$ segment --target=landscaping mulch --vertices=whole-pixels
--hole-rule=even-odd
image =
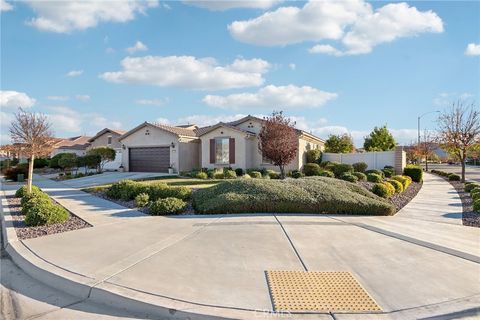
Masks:
[[[16,198],[13,196],[7,196],[8,208],[12,217],[12,222],[17,234],[17,237],[22,240],[40,237],[42,236],[60,233],[68,231],[76,230],[88,227],[91,227],[91,225],[70,212],[70,218],[65,222],[56,224],[31,227],[25,225],[25,215],[22,214],[21,209],[21,198]]]
[[[422,182],[418,183],[413,181],[406,190],[401,193],[395,193],[391,198],[386,200],[395,206],[397,212],[410,202],[417,194],[420,190],[422,186]],[[375,183],[362,181],[364,182],[359,182],[362,186],[371,191]]]
[[[458,194],[461,200],[462,204],[462,221],[463,225],[468,226],[480,228],[480,214],[473,211],[473,201],[469,193],[465,192],[463,183],[459,181],[449,181],[445,179],[454,187]]]

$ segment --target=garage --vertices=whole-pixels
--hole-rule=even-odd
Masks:
[[[136,172],[167,172],[170,164],[170,147],[136,147],[134,148],[129,148],[129,171]]]

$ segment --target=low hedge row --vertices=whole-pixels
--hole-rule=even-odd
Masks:
[[[266,213],[270,212],[285,213],[328,213],[333,214],[337,213],[379,215],[392,215],[395,210],[391,204],[373,194],[361,186],[349,182],[322,177],[309,177],[302,179],[272,180],[262,180],[249,179],[226,181],[214,186],[196,191],[193,195],[193,205],[197,212],[205,214],[224,213]]]
[[[157,199],[161,199],[171,197],[177,198],[182,200],[186,200],[190,198],[192,192],[190,188],[184,187],[171,187],[162,182],[158,182],[150,184],[145,184],[140,182],[129,180],[122,180],[112,184],[106,191],[107,196],[113,199],[120,199],[126,201],[134,200],[139,194],[144,193],[148,195],[150,201],[156,201]]]
[[[26,193],[25,186],[17,190],[16,195],[21,195],[21,202],[22,212],[25,216],[25,224],[28,226],[33,226],[48,225],[66,222],[69,218],[69,212],[60,206],[55,204],[46,193],[42,191],[37,187],[33,188],[32,185],[32,192]]]
[[[423,171],[421,167],[413,165],[407,165],[404,169],[404,175],[409,176],[415,182],[421,182],[423,178]]]
[[[432,173],[439,175],[443,177],[445,177],[450,181],[460,181],[461,179],[461,177],[459,175],[452,173],[445,172],[440,170],[431,170],[431,174]]]
[[[473,210],[478,213],[480,214],[480,184],[479,184],[475,182],[466,182],[465,185],[465,189],[463,189],[467,192],[470,192],[470,195],[473,201]]]

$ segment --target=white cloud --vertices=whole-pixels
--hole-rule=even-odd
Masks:
[[[475,97],[475,95],[467,92],[462,93],[452,92],[443,92],[439,94],[438,95],[438,96],[433,99],[433,104],[434,106],[443,108],[452,105],[452,103],[458,100],[467,100],[471,98]]]
[[[11,4],[4,0],[0,0],[0,11],[2,12],[9,11],[13,10],[13,6]]]
[[[14,114],[1,111],[0,112],[0,126],[2,129],[6,129],[10,128],[10,125],[11,123],[14,119]]]
[[[168,101],[168,99],[139,99],[134,102],[137,104],[142,105],[157,106],[161,106],[165,105]]]
[[[466,49],[465,51],[465,55],[473,56],[477,56],[480,55],[480,44],[471,43],[469,44],[468,44]]]
[[[66,75],[69,77],[77,77],[83,74],[83,70],[73,70],[69,71]]]
[[[156,7],[158,4],[158,0],[140,0],[118,1],[114,2],[108,1],[41,1],[31,0],[26,3],[36,12],[36,17],[29,20],[27,24],[32,26],[40,30],[61,33],[68,33],[77,30],[84,30],[96,26],[102,22],[116,22],[123,23],[134,19],[137,13],[145,14],[148,8]]]
[[[353,1],[310,1],[300,8],[292,6],[279,8],[275,11],[267,12],[260,16],[251,20],[235,21],[227,27],[236,40],[247,43],[265,46],[281,46],[308,41],[319,42],[323,40],[331,40],[340,41],[345,48],[345,52],[330,45],[315,46],[309,50],[313,53],[324,53],[339,56],[345,54],[364,54],[370,52],[375,45],[392,41],[398,38],[415,36],[421,33],[431,32],[436,33],[443,32],[443,23],[436,13],[429,11],[419,11],[405,3],[392,3],[374,10],[370,4],[360,0]]]
[[[288,65],[291,70],[296,70],[296,65],[297,64],[291,63]]]
[[[92,98],[88,95],[76,95],[75,98],[80,101],[85,102],[91,101],[89,100]]]
[[[5,108],[20,108],[18,107],[27,108],[32,107],[37,101],[33,98],[29,97],[26,93],[14,91],[0,91],[0,107]]]
[[[129,47],[125,50],[130,54],[134,54],[135,52],[144,51],[148,50],[148,47],[140,41],[138,41],[131,47]]]
[[[213,90],[238,88],[262,85],[264,81],[263,74],[267,72],[270,64],[264,60],[258,59],[244,60],[246,59],[236,59],[231,65],[221,66],[212,58],[208,58],[198,59],[192,56],[147,56],[143,57],[127,57],[120,62],[124,70],[115,72],[106,72],[98,76],[107,81],[117,83],[129,83],[154,85],[164,87],[179,87],[183,88],[205,90],[209,89]]]
[[[233,115],[191,115],[186,117],[182,117],[177,120],[177,124],[195,124],[201,127],[213,125],[219,122],[229,122],[237,120],[246,116],[246,114],[237,114]]]
[[[48,96],[47,98],[48,100],[57,101],[65,101],[69,100],[69,97],[67,96]]]
[[[190,5],[198,7],[207,9],[213,11],[223,11],[231,9],[242,8],[263,9],[267,9],[282,1],[280,0],[244,0],[240,1],[232,0],[224,1],[226,0],[217,0],[219,1],[211,0],[184,0],[183,2]]]
[[[269,85],[262,88],[255,93],[246,93],[232,94],[227,96],[209,95],[204,97],[203,102],[210,106],[222,108],[257,108],[257,107],[274,109],[278,108],[283,109],[305,107],[318,107],[323,105],[328,101],[336,98],[338,94],[323,91],[307,86],[298,87],[294,85],[280,86]]]
[[[169,125],[172,123],[168,120],[170,119],[159,117],[161,118],[157,118],[155,121],[155,123],[167,125]]]

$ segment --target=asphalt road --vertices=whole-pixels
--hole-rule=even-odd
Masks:
[[[461,166],[459,165],[437,164],[428,164],[429,170],[430,170],[434,169],[452,173],[461,174]],[[472,180],[480,182],[480,166],[467,166],[466,169],[466,179],[468,180]]]

